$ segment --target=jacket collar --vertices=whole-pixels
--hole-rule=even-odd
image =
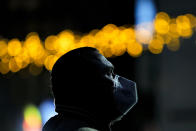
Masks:
[[[56,106],[55,111],[60,114],[63,114],[79,118],[81,118],[86,121],[89,122],[90,125],[92,125],[92,127],[98,129],[100,131],[111,131],[110,126],[112,125],[108,124],[101,122],[103,121],[97,120],[97,117],[88,112],[83,109],[79,109],[77,106],[77,108],[75,107],[69,106],[58,104],[54,105]]]

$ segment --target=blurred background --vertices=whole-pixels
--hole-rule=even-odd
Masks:
[[[42,126],[51,116],[55,115],[54,107],[50,87],[50,76],[49,72],[55,62],[61,55],[74,48],[85,46],[92,46],[98,48],[114,64],[116,73],[126,77],[137,82],[139,100],[137,104],[122,120],[112,127],[114,131],[196,131],[196,98],[195,94],[196,90],[196,60],[195,62],[196,52],[195,30],[196,22],[196,2],[193,0],[96,0],[81,0],[83,1],[69,0],[64,1],[56,0],[0,0],[0,7],[0,86],[0,131],[41,131]]]

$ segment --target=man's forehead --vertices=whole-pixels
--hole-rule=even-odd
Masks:
[[[92,62],[98,66],[100,68],[104,69],[105,70],[109,69],[113,69],[114,67],[112,63],[107,60],[104,56],[98,53],[96,53],[96,55],[95,60],[94,58]]]
[[[113,64],[109,61],[103,56],[101,54],[100,58],[103,64],[108,67],[110,68],[114,68]]]

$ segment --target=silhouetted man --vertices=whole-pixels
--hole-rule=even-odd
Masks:
[[[58,114],[50,119],[43,128],[43,131],[110,131],[110,125],[119,120],[136,104],[137,100],[136,84],[132,81],[122,77],[114,74],[113,71],[114,67],[109,61],[94,48],[88,47],[83,47],[71,51],[62,56],[55,64],[52,70],[51,77],[52,75],[52,89],[55,101],[56,111]]]

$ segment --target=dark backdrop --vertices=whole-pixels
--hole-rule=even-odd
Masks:
[[[0,0],[0,36],[3,38],[7,38],[9,39],[17,37],[21,40],[24,40],[26,35],[31,32],[37,32],[43,41],[48,35],[56,34],[65,29],[70,29],[77,33],[87,33],[93,29],[100,29],[107,24],[113,23],[118,26],[127,25],[134,25],[134,1],[132,0],[69,0],[62,0],[64,1],[56,0]],[[124,131],[129,130],[138,131],[143,128],[144,123],[151,121],[153,118],[153,102],[154,98],[153,97],[152,92],[145,93],[145,92],[139,90],[139,102],[127,116],[120,122],[119,122],[113,127],[114,131]],[[115,72],[119,74],[135,81],[139,84],[139,80],[137,80],[135,76],[136,75],[135,66],[136,59],[131,57],[127,53],[122,56],[110,59],[115,66]],[[44,93],[41,88],[47,88],[42,85],[36,85],[36,91],[39,92]],[[19,90],[20,94],[21,95],[25,94],[25,87],[20,87],[20,88],[15,85]],[[31,96],[30,99],[35,100],[32,98],[37,96]],[[12,108],[9,103],[7,107]],[[19,101],[25,101],[23,98]],[[10,80],[5,81],[10,83]],[[45,78],[49,81],[48,77]],[[1,87],[5,89],[5,86]]]

